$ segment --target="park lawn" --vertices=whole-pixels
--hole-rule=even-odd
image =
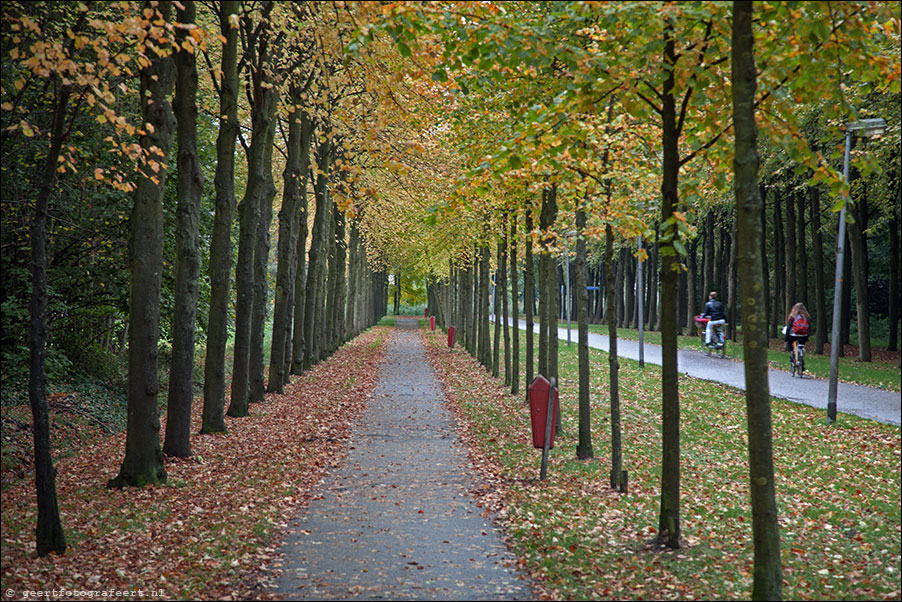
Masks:
[[[857,361],[857,347],[845,346],[846,356],[839,359],[839,381],[869,386],[892,391],[902,391],[902,374],[898,366],[898,352],[874,353],[874,361],[868,363]],[[812,351],[814,342],[809,342],[805,359],[805,375],[817,378],[829,378],[830,366],[830,355],[815,355]],[[783,349],[784,341],[771,338],[768,359],[770,368],[791,371],[787,352]],[[727,355],[738,361],[742,361],[744,354],[741,335],[736,342],[727,341]],[[701,346],[699,337],[679,336],[677,347],[700,350]],[[643,337],[646,343],[660,345],[661,337],[660,332],[652,331],[645,331]],[[638,329],[617,329],[618,338],[638,340]],[[608,331],[606,324],[589,324],[589,332],[606,335]],[[572,325],[574,342],[577,334],[575,321]],[[561,326],[566,327],[566,322],[560,322]]]
[[[89,593],[74,597],[117,598],[108,592],[142,592],[129,599],[272,599],[266,585],[279,565],[274,558],[276,536],[310,496],[325,470],[338,459],[354,418],[365,405],[375,380],[388,329],[377,325],[287,385],[285,395],[267,394],[265,403],[251,404],[251,418],[226,418],[229,433],[192,437],[192,458],[166,460],[167,484],[136,489],[106,490],[106,482],[117,474],[125,450],[125,432],[105,438],[57,461],[57,486],[62,522],[69,546],[65,555],[38,558],[35,553],[35,495],[31,478],[3,490],[0,535],[0,587],[20,600],[26,591],[53,589]],[[199,432],[202,404],[194,402],[192,434]]]
[[[753,553],[748,487],[745,400],[742,392],[719,384],[681,376],[681,511],[684,546],[676,551],[661,551],[651,544],[658,522],[660,475],[660,367],[620,359],[620,379],[624,465],[629,474],[629,493],[620,494],[609,488],[610,436],[607,353],[591,350],[594,461],[577,461],[576,347],[561,346],[561,395],[564,429],[551,456],[548,480],[538,481],[541,452],[530,447],[528,410],[523,395],[515,397],[459,347],[449,354],[443,335],[424,335],[431,344],[430,356],[463,427],[460,431],[485,482],[484,503],[495,508],[524,569],[537,579],[543,597],[551,599],[749,599],[752,585]],[[833,426],[826,426],[822,411],[772,398],[775,458],[785,599],[875,600],[900,598],[900,428],[844,415]]]

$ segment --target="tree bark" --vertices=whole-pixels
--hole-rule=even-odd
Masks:
[[[177,48],[174,57],[177,74],[175,85],[175,112],[177,121],[178,159],[175,294],[172,327],[172,360],[168,393],[166,434],[163,449],[164,454],[177,457],[191,456],[190,436],[192,399],[194,394],[194,362],[195,328],[199,289],[199,276],[201,260],[199,244],[199,224],[200,204],[203,191],[203,181],[197,149],[197,71],[194,51],[187,51],[182,46],[188,36],[186,29],[176,29]],[[186,1],[178,15],[178,23],[193,25],[196,15],[195,1]]]
[[[899,255],[900,251],[899,236],[899,206],[898,201],[896,206],[893,210],[893,215],[889,225],[890,247],[889,276],[889,305],[888,309],[889,331],[888,350],[893,351],[898,350],[899,328],[899,296],[900,292],[899,279]]]
[[[304,369],[309,368],[316,361],[316,349],[317,331],[323,324],[315,320],[318,308],[322,303],[323,294],[320,284],[325,266],[327,249],[326,240],[326,232],[330,215],[326,181],[330,166],[331,148],[331,141],[326,133],[318,144],[316,164],[317,164],[315,192],[316,204],[313,228],[311,235],[311,244],[308,256],[308,269],[305,290],[304,329],[304,338],[305,348],[303,364]],[[378,307],[373,309],[378,317],[383,309],[377,297]]]
[[[489,324],[489,292],[490,270],[490,251],[487,243],[480,247],[479,258],[479,325],[479,360],[485,368],[491,372],[493,371],[492,360],[492,351]]]
[[[734,163],[739,253],[740,286],[743,293],[742,314],[744,329],[744,363],[745,367],[749,452],[749,478],[753,521],[754,563],[753,600],[782,600],[782,574],[772,448],[772,425],[767,374],[767,317],[765,311],[766,290],[757,285],[764,279],[765,263],[760,253],[760,214],[763,209],[757,185],[757,131],[754,114],[756,75],[753,47],[752,20],[752,2],[733,2],[733,88],[735,141],[736,149]]]
[[[588,292],[586,288],[587,272],[587,257],[586,240],[584,234],[586,226],[586,216],[585,207],[581,205],[577,208],[576,217],[577,245],[576,243],[575,272],[576,308],[578,327],[579,400],[579,419],[578,423],[579,439],[576,452],[579,459],[590,459],[594,456],[591,437],[590,371],[589,349],[588,342]]]
[[[787,315],[798,299],[798,283],[796,233],[796,218],[795,205],[792,198],[788,196],[784,203],[786,211],[786,222],[784,230],[785,256],[785,294],[783,306],[783,316]]]
[[[503,229],[502,240],[499,246],[499,254],[498,281],[495,285],[501,289],[502,314],[501,319],[503,336],[504,356],[504,379],[505,385],[510,385],[512,376],[511,369],[511,358],[510,333],[508,325],[510,314],[509,310],[507,265],[508,257],[508,241],[507,224],[508,218],[506,214],[502,224]],[[498,342],[496,338],[496,355],[497,353]],[[497,315],[497,303],[496,305],[496,313]],[[496,315],[496,323],[498,319]],[[496,359],[496,367],[498,362]]]
[[[134,205],[130,220],[129,262],[131,277],[129,325],[128,413],[125,457],[118,476],[108,482],[109,489],[165,482],[166,477],[160,440],[158,357],[163,231],[163,198],[169,154],[175,121],[169,100],[175,77],[175,69],[171,54],[164,57],[152,53],[149,64],[140,73],[140,91],[142,122],[153,126],[153,130],[141,135],[140,144],[145,153],[146,163],[140,167]],[[169,21],[173,3],[164,1],[157,9],[164,21]]]
[[[848,221],[848,226],[853,268],[852,272],[856,296],[856,307],[857,313],[859,362],[872,362],[870,327],[869,320],[868,265],[867,256],[868,250],[866,230],[867,226],[867,212],[866,197],[862,197],[858,204],[850,204],[849,212],[854,219]]]
[[[42,557],[53,552],[60,555],[65,553],[67,545],[59,511],[55,481],[56,473],[51,452],[50,423],[46,395],[47,289],[47,235],[49,216],[49,199],[57,182],[57,168],[63,142],[66,117],[68,111],[71,89],[60,81],[58,77],[54,77],[52,83],[56,90],[56,99],[50,135],[50,146],[44,163],[43,174],[36,200],[31,232],[32,288],[30,303],[30,323],[28,341],[30,355],[29,374],[29,400],[33,423],[35,482],[37,517],[35,533],[37,554]]]
[[[814,354],[823,355],[828,333],[827,325],[829,320],[826,309],[825,280],[823,256],[824,248],[821,230],[820,202],[819,198],[820,190],[815,186],[809,187],[810,195],[810,207],[814,262],[815,280],[815,321],[814,325],[815,335]]]
[[[291,374],[301,374],[305,367],[306,341],[310,334],[306,330],[307,282],[308,284],[307,269],[308,262],[307,255],[308,215],[307,188],[311,173],[310,166],[310,151],[312,144],[314,129],[313,120],[306,113],[302,115],[299,190],[299,202],[298,206],[299,220],[295,254],[296,261],[294,293]]]
[[[511,219],[509,242],[510,242],[510,271],[512,315],[513,319],[512,329],[511,370],[511,395],[519,395],[520,365],[519,350],[519,296],[518,292],[519,284],[519,268],[517,258],[517,230],[518,214],[514,212]]]
[[[534,262],[532,250],[532,234],[533,224],[531,207],[527,206],[525,216],[525,234],[524,241],[525,245],[524,258],[525,267],[524,284],[524,309],[526,326],[525,333],[526,346],[525,351],[525,381],[526,401],[529,402],[528,395],[528,388],[535,376],[534,353],[535,340],[534,333],[534,319],[533,306],[535,293],[534,288]]]
[[[805,196],[800,192],[796,193],[797,209],[797,235],[798,267],[799,265],[797,292],[799,296],[799,300],[805,304],[806,308],[810,308],[809,298],[808,275],[808,260],[805,221]]]
[[[214,183],[216,194],[214,224],[210,250],[210,301],[205,362],[204,401],[201,433],[225,432],[224,410],[225,406],[225,355],[228,338],[228,307],[230,295],[230,277],[232,258],[231,231],[235,208],[234,170],[235,166],[235,149],[238,130],[237,111],[238,76],[237,71],[237,30],[230,26],[230,17],[240,13],[240,1],[223,1],[220,7],[221,33],[224,39],[221,64],[219,128],[216,146],[217,162]]]
[[[679,261],[672,243],[662,247],[662,300],[661,304],[662,324],[662,435],[661,496],[659,516],[658,539],[665,546],[674,549],[680,547],[681,532],[679,499],[680,493],[679,398],[677,356],[677,306]],[[679,131],[677,125],[676,105],[674,95],[674,67],[676,60],[675,43],[672,30],[668,28],[665,32],[664,62],[668,67],[662,95],[663,162],[662,169],[662,223],[666,223],[679,208],[678,187],[679,157],[678,150]]]
[[[611,458],[610,481],[611,488],[622,491],[625,485],[623,481],[621,419],[619,391],[619,364],[617,348],[617,331],[613,257],[614,234],[609,222],[606,226],[606,244],[604,254],[605,275],[607,280],[606,291],[606,319],[608,328],[609,348],[608,358],[609,364],[610,409],[611,419]]]
[[[239,216],[239,244],[236,271],[236,308],[231,395],[230,403],[227,414],[232,417],[245,417],[249,416],[248,405],[251,382],[251,358],[255,287],[255,255],[257,250],[263,207],[267,193],[266,156],[270,126],[275,111],[270,109],[275,101],[276,90],[263,81],[261,72],[254,70],[252,77],[251,87],[252,103],[252,140],[247,153],[248,181],[244,198],[238,208]]]
[[[269,376],[267,392],[283,393],[287,375],[290,368],[290,357],[286,356],[286,352],[289,348],[286,344],[286,339],[290,338],[293,313],[289,301],[293,298],[297,265],[296,254],[299,223],[299,210],[301,203],[301,157],[302,127],[301,122],[302,112],[296,108],[288,114],[288,130],[286,163],[283,173],[283,185],[282,204],[279,214],[279,227],[277,249],[277,267],[271,343]],[[301,100],[299,90],[293,86],[290,99],[295,108]]]

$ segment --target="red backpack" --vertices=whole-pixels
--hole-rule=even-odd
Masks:
[[[792,324],[792,334],[799,336],[805,336],[809,335],[809,331],[810,329],[808,320],[802,315],[797,315],[794,320]]]

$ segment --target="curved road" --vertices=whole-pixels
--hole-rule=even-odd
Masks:
[[[898,426],[902,425],[902,394],[860,385],[839,382],[838,386],[837,405],[839,412]],[[688,349],[678,349],[678,372],[697,378],[718,382],[744,390],[745,386],[744,364],[728,358],[708,357],[704,352]],[[770,369],[769,374],[769,387],[771,396],[822,409],[826,412],[828,392],[828,380],[807,376],[801,381],[785,371]],[[639,360],[639,342],[618,338],[618,357]],[[661,346],[644,343],[644,361],[661,366]],[[589,332],[589,346],[606,351],[609,349],[608,336]],[[567,340],[567,328],[558,328],[559,339]],[[578,336],[575,327],[571,331],[571,339],[575,344]],[[519,320],[520,328],[526,329],[525,320]]]

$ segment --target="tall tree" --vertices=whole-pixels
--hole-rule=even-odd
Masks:
[[[230,295],[230,277],[232,258],[231,231],[235,208],[234,159],[238,128],[237,104],[238,84],[237,58],[238,52],[237,19],[242,4],[237,0],[226,0],[220,4],[219,21],[223,44],[220,68],[222,74],[219,83],[219,127],[216,146],[217,163],[214,180],[216,198],[213,234],[211,239],[209,272],[210,284],[210,305],[208,321],[205,367],[203,415],[201,433],[225,432],[226,428],[224,419],[225,401],[225,353],[228,336],[228,307]]]
[[[247,417],[251,372],[252,321],[254,310],[254,258],[259,233],[262,208],[267,191],[266,158],[270,127],[275,114],[277,91],[269,71],[272,57],[270,21],[273,2],[264,2],[261,13],[247,12],[242,16],[242,39],[245,44],[245,59],[249,66],[247,70],[247,90],[251,107],[252,137],[247,152],[248,179],[244,197],[238,207],[239,219],[238,254],[236,268],[236,301],[231,396],[227,414],[232,417]]]
[[[176,247],[176,275],[172,330],[172,352],[167,409],[166,434],[163,449],[165,454],[177,457],[191,456],[190,436],[192,399],[194,394],[194,363],[195,329],[199,289],[199,277],[201,260],[199,242],[200,205],[204,182],[197,149],[197,97],[198,77],[196,65],[196,51],[190,31],[194,31],[196,14],[195,1],[185,1],[176,15],[180,26],[176,31],[176,48],[174,56],[176,71],[174,109],[177,122],[178,156]]]
[[[163,233],[163,195],[172,136],[176,126],[169,99],[175,81],[175,68],[170,48],[150,54],[148,63],[140,72],[140,99],[142,120],[145,126],[140,145],[146,156],[139,170],[134,206],[130,219],[129,259],[131,278],[129,321],[128,382],[128,409],[126,451],[118,476],[109,481],[108,487],[139,486],[167,481],[160,438],[158,359]],[[160,22],[169,24],[172,7],[172,2],[161,2],[157,8],[148,7]],[[161,27],[147,21],[147,28]]]
[[[590,459],[594,456],[591,437],[590,363],[589,358],[588,331],[588,292],[586,287],[587,275],[587,253],[585,233],[586,223],[586,211],[584,206],[580,205],[577,209],[576,216],[576,225],[577,239],[575,265],[575,281],[578,330],[579,396],[579,419],[578,423],[579,439],[577,447],[577,457],[581,459]]]
[[[765,266],[760,251],[761,226],[760,215],[763,209],[758,187],[757,127],[755,120],[755,103],[757,83],[752,26],[754,5],[750,2],[733,2],[732,68],[733,96],[733,117],[735,133],[735,155],[734,162],[740,286],[743,292],[742,315],[744,330],[743,337],[748,425],[749,459],[749,481],[753,521],[754,547],[754,577],[752,597],[756,600],[782,600],[782,575],[774,477],[772,442],[772,425],[767,374],[767,317],[765,313],[765,290],[756,284],[762,282]]]

